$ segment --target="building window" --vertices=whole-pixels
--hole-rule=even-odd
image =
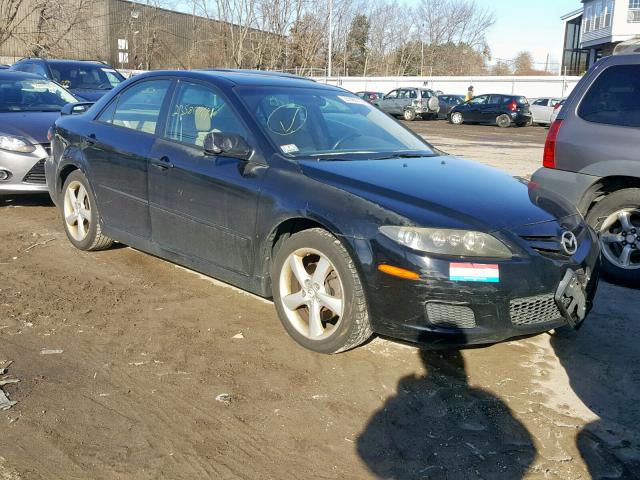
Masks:
[[[613,11],[614,5],[614,1],[612,0],[607,0],[605,6],[605,14],[604,27],[607,28],[611,26],[612,24]]]
[[[629,0],[629,4],[628,21],[630,23],[640,23],[640,0]]]
[[[128,50],[128,40],[126,39],[118,39],[118,49],[121,50]]]
[[[591,5],[587,5],[589,6],[586,6],[584,15],[583,20],[583,25],[584,33],[588,33],[592,31],[593,6]]]
[[[118,57],[120,65],[121,64],[127,64],[129,61],[129,53],[127,52],[118,52]]]

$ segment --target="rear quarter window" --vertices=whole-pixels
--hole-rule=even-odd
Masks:
[[[586,93],[578,109],[578,116],[587,121],[597,123],[633,127],[640,127],[640,65],[620,65],[609,67],[601,73]]]

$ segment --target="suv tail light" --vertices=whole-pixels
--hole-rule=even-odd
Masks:
[[[547,168],[556,168],[556,161],[555,157],[556,143],[559,131],[562,124],[562,120],[555,120],[552,124],[549,130],[546,140],[544,149],[543,160],[543,166]]]
[[[508,106],[507,108],[510,110],[514,112],[516,111],[518,106],[516,101],[512,101]]]

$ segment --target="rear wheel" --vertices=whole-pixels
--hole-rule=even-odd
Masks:
[[[596,204],[587,214],[586,221],[598,232],[603,256],[603,276],[613,282],[630,286],[640,286],[640,189],[634,188],[627,188],[610,194]]]
[[[406,109],[403,114],[403,116],[404,120],[408,121],[412,121],[415,120],[416,116],[416,112],[414,110],[410,109]]]
[[[496,119],[496,124],[501,128],[507,128],[511,126],[512,122],[511,118],[508,115],[504,114],[499,116]]]
[[[455,112],[450,115],[450,122],[455,125],[461,125],[464,121],[463,114],[459,112]]]
[[[88,181],[81,171],[76,170],[69,175],[64,184],[61,206],[65,231],[68,238],[75,247],[82,250],[100,250],[108,248],[113,244],[113,240],[102,234],[99,218],[99,214],[94,195]]]
[[[363,288],[356,267],[347,250],[338,239],[323,229],[315,228],[294,234],[282,244],[275,257],[271,276],[274,302],[282,324],[293,339],[306,348],[321,353],[336,353],[350,349],[366,341],[372,334]]]

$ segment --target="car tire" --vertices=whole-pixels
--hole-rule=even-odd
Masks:
[[[415,120],[416,116],[416,112],[412,109],[405,109],[403,113],[403,119],[407,121],[411,121]]]
[[[587,223],[595,229],[600,239],[603,260],[602,273],[604,278],[614,283],[635,287],[640,286],[640,188],[627,188],[619,190],[608,195],[594,205],[589,211],[586,217]],[[623,233],[627,234],[623,240]],[[634,240],[633,245],[629,240]],[[627,253],[629,258],[625,260]]]
[[[505,114],[501,114],[503,115],[499,115],[496,119],[496,124],[501,128],[507,128],[511,126],[512,122],[511,118],[507,115]]]
[[[369,339],[372,333],[364,290],[355,263],[341,241],[324,229],[314,228],[296,233],[281,243],[273,262],[271,276],[274,303],[279,317],[285,329],[294,340],[305,348],[321,353],[332,354],[352,349]],[[312,316],[317,321],[311,322]]]
[[[67,178],[64,184],[60,201],[60,208],[62,215],[65,232],[70,242],[78,249],[88,251],[94,251],[107,249],[113,244],[113,240],[102,233],[98,208],[92,188],[83,173],[79,170],[74,170]]]
[[[455,125],[462,125],[464,122],[464,118],[462,113],[458,112],[454,112],[450,115],[449,119],[450,123],[454,124]]]

